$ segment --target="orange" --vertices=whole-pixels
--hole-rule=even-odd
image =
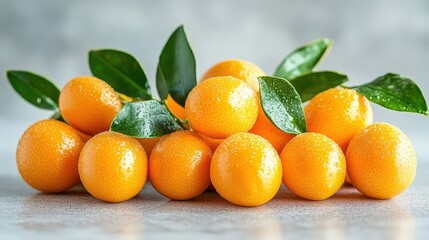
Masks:
[[[259,67],[252,63],[247,61],[234,59],[231,59],[220,62],[213,66],[205,73],[201,79],[202,81],[212,77],[225,76],[231,76],[240,79],[248,84],[251,88],[255,90],[255,92],[259,92],[259,86],[258,77],[266,75]]]
[[[141,144],[145,151],[148,157],[149,157],[151,153],[153,148],[157,142],[160,138],[136,138],[139,143]]]
[[[396,127],[386,123],[375,123],[366,128],[352,139],[349,145],[346,156],[347,162],[347,170],[355,188],[363,194],[372,198],[383,199],[389,199],[405,191],[411,184],[415,178],[417,163],[415,151],[411,142],[403,132]]]
[[[339,146],[331,139],[321,134],[315,133],[303,133],[293,138],[284,148],[280,156],[283,168],[283,182],[291,192],[300,197],[311,200],[323,200],[328,198],[335,194],[344,182],[346,171],[346,161],[343,153]]]
[[[175,200],[188,200],[196,197],[206,190],[210,183],[210,162],[212,153],[208,145],[196,134],[190,131],[177,131],[161,138],[154,148],[150,157],[149,164],[149,177],[152,185],[157,191],[168,198]]]
[[[95,77],[85,76],[80,76],[69,81],[60,93],[59,102],[59,108],[64,119],[73,127],[85,134],[89,135],[93,135],[109,130],[111,122],[122,107],[122,103],[119,97],[115,92],[112,87],[105,82]]]
[[[137,195],[141,190],[146,182],[147,174],[147,159],[145,151],[138,141],[131,137],[115,132],[103,132],[93,137],[87,142],[82,150],[79,161],[79,173],[82,183],[88,192],[95,197],[101,200],[109,202],[120,202],[125,201]]]
[[[30,126],[24,133],[20,139],[17,147],[16,156],[16,160],[19,172],[24,180],[32,187],[42,192],[49,193],[56,193],[65,191],[79,183],[78,166],[79,155],[84,144],[78,133],[70,126],[62,122],[55,120],[42,120]]]
[[[323,134],[334,140],[339,145],[345,154],[350,140],[367,126],[371,124],[373,120],[372,109],[368,100],[363,96],[354,90],[338,88],[334,88],[325,91],[315,96],[304,109],[307,125],[307,130],[310,132],[315,132]]]
[[[186,113],[184,108],[175,101],[174,100],[169,94],[165,102],[165,103],[167,107],[173,115],[180,119],[181,120],[185,120],[186,118]]]
[[[257,119],[253,127],[248,132],[253,133],[263,137],[269,141],[273,146],[279,154],[280,154],[285,145],[294,137],[294,135],[286,133],[276,127],[268,118],[265,114],[262,108],[260,101],[258,101],[258,105],[259,109]]]
[[[224,140],[225,139],[216,139],[208,137],[200,133],[196,132],[201,139],[209,146],[213,153],[217,148]]]
[[[212,183],[217,192],[225,199],[234,204],[242,206],[259,206],[271,200],[279,190],[281,184],[282,172],[281,162],[277,152],[267,140],[257,135],[249,133],[236,133],[226,139],[219,145],[214,154],[211,162],[210,175]]]
[[[187,118],[192,129],[201,133],[211,138],[222,139],[239,132],[247,132],[254,124],[258,113],[257,98],[255,92],[244,82],[236,78],[227,76],[225,77],[216,77],[205,80],[196,86],[189,94],[186,101],[185,107]]]

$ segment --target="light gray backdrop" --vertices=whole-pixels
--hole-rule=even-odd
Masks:
[[[332,51],[326,60],[319,68],[336,70],[348,74],[352,85],[369,81],[387,72],[396,72],[414,79],[420,86],[424,94],[429,98],[429,1],[422,0],[418,1],[411,0],[397,1],[388,0],[372,1],[319,0],[275,1],[136,1],[48,1],[0,0],[0,174],[16,175],[15,150],[20,135],[33,122],[48,117],[51,113],[36,109],[16,95],[3,74],[8,69],[24,69],[34,71],[54,81],[60,88],[73,77],[90,73],[87,66],[87,53],[89,49],[118,48],[134,54],[144,67],[153,87],[154,74],[159,54],[167,38],[178,25],[183,24],[196,56],[199,77],[212,64],[227,58],[237,58],[253,61],[268,73],[272,73],[285,54],[302,44],[317,38],[330,37],[335,41]],[[414,114],[393,112],[374,105],[374,121],[387,121],[401,128],[411,139],[415,145],[419,160],[429,162],[428,131],[429,118]]]

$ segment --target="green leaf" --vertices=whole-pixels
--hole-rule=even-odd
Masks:
[[[168,89],[166,81],[160,69],[159,65],[158,64],[156,75],[156,83],[159,96],[162,101],[164,101],[168,96]]]
[[[311,72],[324,58],[328,54],[333,42],[331,39],[326,38],[322,38],[311,42],[295,50],[284,58],[280,65],[277,68],[274,75],[280,77],[290,80],[301,75]]]
[[[197,85],[196,76],[196,69],[195,58],[186,36],[183,26],[179,26],[172,34],[165,45],[159,58],[158,70],[163,78],[157,78],[157,82],[157,86],[163,85],[163,83],[158,83],[161,79],[165,79],[165,84],[171,97],[179,104],[184,107],[189,92]],[[165,96],[164,89],[157,89],[161,92],[163,97]]]
[[[140,98],[144,100],[152,99],[150,87],[144,71],[135,58],[129,54],[121,51],[109,49],[104,49],[102,50],[93,50],[89,52],[89,65],[93,75],[103,80],[113,87],[115,91],[126,95],[133,98]]]
[[[301,98],[302,102],[308,101],[309,100],[319,93],[329,89],[340,85],[349,80],[346,75],[334,72],[328,71],[322,71],[320,72],[313,72],[297,77],[289,82],[294,86],[296,90],[299,94]]]
[[[260,94],[262,107],[266,115],[276,127],[285,132],[293,134],[298,134],[306,132],[306,123],[301,100],[297,92],[290,82],[283,78],[268,76],[258,77],[260,86]]]
[[[418,86],[412,80],[394,73],[388,73],[377,78],[373,81],[359,86],[351,87],[363,95],[369,100],[386,108],[393,110],[405,112],[411,112],[428,115],[427,105],[424,97]]]
[[[110,128],[113,131],[122,133],[133,137],[142,138],[155,138],[182,129],[178,123],[173,118],[167,109],[159,102],[155,100],[150,100],[146,101],[134,102],[125,104],[121,111],[117,115],[113,121]]]
[[[17,93],[23,97],[27,101],[35,106],[39,108],[58,111],[58,103],[60,91],[52,82],[43,77],[30,72],[24,71],[15,70],[11,70],[6,73],[8,79],[10,83]]]

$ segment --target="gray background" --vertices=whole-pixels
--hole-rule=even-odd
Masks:
[[[306,42],[323,37],[330,37],[336,42],[327,60],[318,68],[336,70],[348,74],[353,85],[369,81],[387,72],[396,72],[413,79],[418,83],[425,95],[429,97],[428,71],[429,37],[429,1],[421,0],[393,1],[389,0],[377,1],[314,0],[310,1],[119,1],[46,1],[0,0],[0,175],[17,175],[14,157],[16,145],[21,134],[31,123],[50,116],[49,112],[37,109],[25,102],[13,91],[3,73],[8,69],[24,69],[34,71],[52,80],[61,88],[67,81],[76,76],[89,74],[87,63],[87,53],[89,49],[118,48],[132,53],[144,67],[153,87],[154,71],[160,51],[171,32],[180,24],[184,24],[196,57],[199,77],[212,64],[227,58],[239,58],[254,62],[268,73],[272,73],[277,65],[287,53]],[[429,150],[427,146],[428,118],[415,114],[392,112],[373,105],[375,121],[387,121],[401,128],[414,141],[419,161],[429,161]]]

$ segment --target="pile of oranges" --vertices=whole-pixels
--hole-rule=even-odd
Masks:
[[[371,106],[367,99],[353,89],[333,88],[316,95],[304,108],[308,132],[297,135],[285,133],[273,125],[262,109],[259,92],[258,76],[266,75],[261,69],[252,63],[240,60],[225,60],[209,69],[189,94],[184,109],[169,96],[165,104],[173,115],[187,123],[188,129],[177,131],[159,138],[139,139],[109,130],[111,123],[123,106],[122,98],[104,81],[95,77],[78,77],[67,83],[60,93],[59,106],[64,122],[56,120],[42,120],[29,127],[19,141],[16,156],[19,171],[24,180],[32,187],[42,192],[51,193],[63,192],[81,182],[87,191],[95,197],[108,202],[123,202],[137,195],[148,180],[159,193],[172,200],[188,200],[196,197],[211,188],[228,201],[239,206],[259,206],[271,200],[277,193],[282,183],[293,193],[302,198],[312,200],[324,200],[334,195],[346,180],[365,196],[378,199],[389,199],[403,192],[413,182],[416,172],[416,155],[410,140],[398,128],[386,123],[374,123]]]

